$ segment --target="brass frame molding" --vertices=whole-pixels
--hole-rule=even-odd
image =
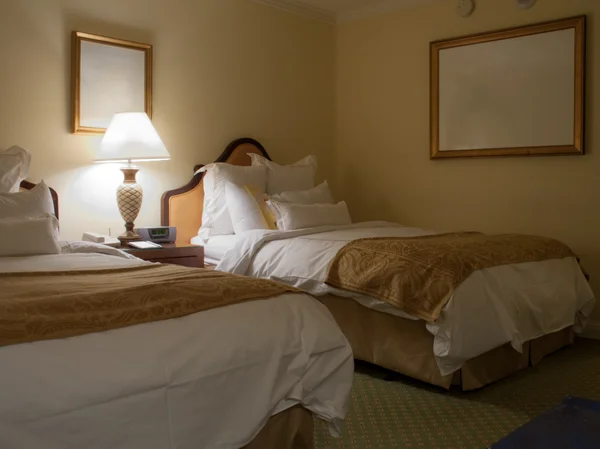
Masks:
[[[82,43],[87,42],[140,52],[144,52],[144,76],[138,81],[143,84],[144,110],[126,111],[121,107],[116,106],[105,117],[107,125],[114,113],[123,112],[146,112],[151,119],[152,115],[152,76],[153,54],[152,45],[118,39],[81,32],[72,31],[72,133],[77,134],[102,134],[106,131],[106,127],[94,126],[89,126],[81,115],[82,111],[82,96],[86,94],[81,89],[94,89],[95,86],[82,84]],[[111,92],[102,91],[103,99],[111,99]],[[102,69],[94,68],[97,73]]]
[[[430,42],[430,159],[441,159],[462,157],[584,154],[586,27],[586,15],[439,41]]]

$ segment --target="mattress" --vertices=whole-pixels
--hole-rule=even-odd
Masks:
[[[328,422],[334,434],[346,413],[353,372],[352,353],[348,343],[326,307],[310,296],[301,294],[284,294],[272,299],[258,300],[210,310],[178,318],[74,337],[0,347],[0,447],[38,449],[127,449],[132,448],[163,449],[167,447],[188,448],[240,448],[251,442],[271,416],[299,404]],[[68,269],[97,269],[121,267],[148,263],[114,249],[93,244],[72,242],[63,245],[63,253],[56,255],[0,258],[0,271],[54,271]]]
[[[499,266],[475,272],[455,290],[439,319],[431,323],[422,323],[434,337],[433,353],[443,376],[459,370],[466,361],[507,343],[511,343],[515,350],[521,352],[524,342],[573,326],[576,332],[581,331],[595,304],[595,298],[575,258],[571,257],[558,260]],[[238,274],[273,279],[302,289],[317,296],[329,294],[350,298],[369,308],[407,318],[413,318],[386,303],[367,296],[330,287],[325,282],[329,265],[337,253],[345,244],[354,239],[377,237],[409,237],[436,234],[432,231],[383,222],[369,222],[343,226],[330,226],[292,231],[250,231],[243,234],[243,239],[222,258],[216,269]]]
[[[202,246],[204,247],[204,259],[206,263],[215,265],[219,263],[226,253],[228,251],[233,248],[243,239],[243,235],[224,235],[222,236],[213,236],[208,239],[204,239],[199,236],[196,236],[191,239],[191,244]]]

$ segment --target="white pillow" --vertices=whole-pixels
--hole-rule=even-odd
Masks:
[[[0,219],[0,235],[4,236],[0,240],[0,256],[36,255],[45,254],[57,254],[61,251],[57,236],[55,231],[58,226],[58,221],[53,215],[45,214],[44,216],[35,218],[10,218]]]
[[[54,215],[54,207],[50,191],[43,180],[32,189],[15,193],[0,193],[0,219],[7,218],[16,218],[39,217],[45,214]]]
[[[269,200],[288,203],[309,204],[319,204],[317,203],[333,204],[334,202],[331,192],[328,185],[327,181],[324,182],[311,189],[299,191],[292,191],[284,192],[270,196]]]
[[[266,166],[239,166],[223,163],[215,163],[202,168],[198,171],[206,171],[203,182],[205,195],[201,227],[198,234],[203,240],[215,235],[227,235],[235,233],[227,205],[226,190],[227,181],[243,186],[251,185],[263,192],[266,190],[267,175]]]
[[[226,194],[227,204],[233,227],[236,234],[255,229],[270,229],[259,206],[258,199],[255,198],[246,187],[235,184],[231,182],[227,182],[226,187]]]
[[[283,231],[308,228],[331,225],[346,225],[351,224],[351,219],[345,202],[340,202],[336,204],[314,204],[310,205],[278,202],[274,201],[268,201],[269,205],[274,213],[277,220],[278,229]]]
[[[17,146],[13,146],[6,150],[1,152],[0,153],[0,193],[18,192],[20,184],[27,176],[31,158],[29,153],[25,150]]]
[[[317,160],[315,156],[308,156],[291,165],[280,165],[269,160],[255,153],[248,153],[252,162],[252,166],[264,166],[268,168],[267,177],[267,187],[266,192],[270,195],[290,191],[306,190],[315,186],[315,179],[317,168]]]

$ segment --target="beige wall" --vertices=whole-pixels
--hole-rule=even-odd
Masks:
[[[600,35],[595,25],[600,18],[600,0],[539,0],[534,8],[525,11],[517,9],[513,1],[478,0],[476,12],[469,18],[459,18],[454,12],[455,2],[449,1],[340,25],[337,32],[336,153],[336,191],[349,201],[353,218],[362,220],[383,218],[409,225],[446,230],[480,230],[490,232],[517,232],[541,234],[562,239],[580,255],[584,267],[590,272],[596,296],[600,297],[600,116],[600,90],[596,84],[600,68]],[[429,160],[429,41],[570,16],[589,14],[588,29],[587,156],[481,159]],[[600,306],[595,312],[595,322],[600,325]]]
[[[70,31],[76,30],[151,43],[155,46],[154,121],[172,156],[172,161],[144,165],[138,177],[145,190],[145,201],[138,225],[154,225],[159,223],[159,198],[162,192],[188,181],[193,164],[211,162],[231,139],[247,135],[260,139],[277,161],[290,162],[310,152],[319,155],[322,176],[332,178],[339,196],[348,200],[355,219],[393,219],[405,224],[448,230],[475,229],[491,232],[532,232],[560,238],[576,249],[591,276],[596,295],[600,296],[600,163],[594,131],[600,129],[600,116],[594,113],[600,103],[600,90],[589,83],[586,157],[521,158],[429,161],[428,156],[429,96],[428,43],[432,40],[584,13],[590,14],[588,79],[593,80],[600,65],[600,42],[593,21],[600,16],[600,2],[593,0],[544,0],[528,11],[518,10],[511,1],[479,0],[476,14],[464,20],[455,16],[452,0],[338,26],[336,51],[334,47],[335,27],[244,0],[0,0],[0,149],[17,143],[34,153],[30,179],[44,179],[60,193],[63,237],[78,238],[84,230],[119,233],[122,225],[113,194],[122,176],[115,166],[91,164],[98,138],[70,134]]]
[[[0,0],[0,149],[17,143],[34,154],[29,178],[36,181],[42,178],[58,190],[61,202],[61,230],[64,238],[79,238],[84,230],[121,233],[122,223],[116,207],[115,190],[122,176],[117,166],[92,164],[94,150],[99,142],[98,138],[70,134],[70,32],[76,30],[154,44],[154,122],[172,156],[172,161],[144,164],[138,178],[145,190],[145,201],[137,225],[159,225],[159,198],[164,190],[177,187],[189,180],[194,164],[212,162],[232,139],[245,136],[258,138],[277,160],[290,162],[310,152],[319,155],[324,176],[330,166],[334,139],[334,27],[244,0]]]

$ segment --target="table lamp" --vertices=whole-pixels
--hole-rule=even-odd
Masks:
[[[117,202],[120,214],[125,222],[126,232],[118,237],[122,245],[126,246],[129,241],[141,240],[134,230],[134,222],[140,211],[143,198],[143,189],[136,181],[136,174],[139,168],[131,164],[135,162],[170,160],[170,155],[147,114],[142,112],[127,112],[114,115],[100,144],[100,148],[95,157],[95,162],[112,162],[128,164],[120,169],[124,175],[123,183],[117,189]]]

